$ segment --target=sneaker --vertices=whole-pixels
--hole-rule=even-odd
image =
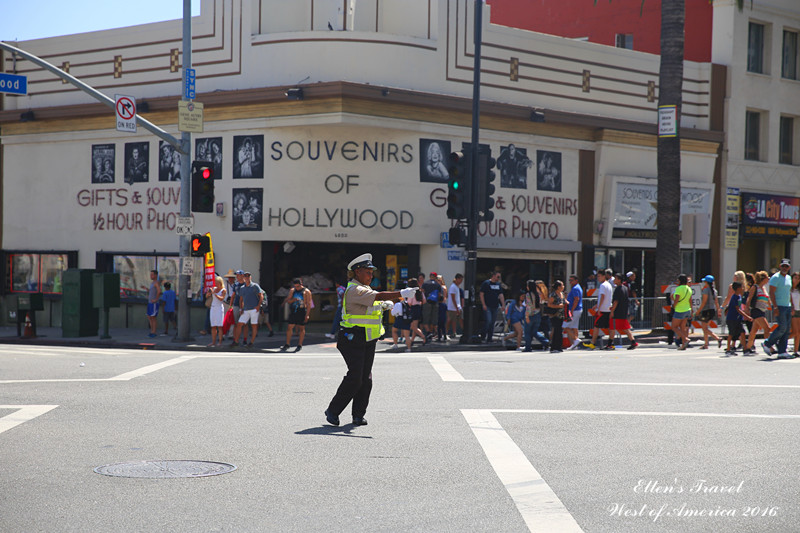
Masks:
[[[590,350],[595,350],[596,348],[596,346],[592,343],[588,342],[590,343],[582,343],[582,346]]]
[[[411,348],[406,348],[405,351],[406,353],[410,353],[412,351]]]
[[[157,334],[153,333],[151,333],[147,335],[149,336],[147,337],[152,338],[157,337]]]
[[[609,345],[602,349],[611,351],[615,350],[615,346],[613,344],[609,344]]]
[[[688,342],[687,344],[683,344],[678,347],[678,350],[686,350],[688,345]]]
[[[744,356],[752,356],[756,354],[755,350],[751,349],[745,349],[742,354]]]
[[[631,350],[632,350],[639,346],[639,343],[635,341],[626,349]]]
[[[765,341],[761,343],[761,346],[764,351],[768,356],[772,356],[773,354],[771,347],[768,345],[766,341]]]
[[[777,359],[792,359],[795,357],[793,356],[794,355],[784,352],[777,355]]]
[[[327,338],[331,339],[335,339],[335,335],[330,333],[326,333],[325,336]]]
[[[525,349],[523,347],[519,347],[517,348],[516,349],[517,352],[521,352]]]
[[[368,425],[368,423],[366,419],[362,417],[354,417],[353,420],[353,425],[357,426],[361,426]]]
[[[302,346],[303,345],[299,345],[295,348],[294,353],[300,352],[298,351],[301,351],[302,347]]]
[[[391,350],[398,350],[399,348],[398,344],[393,344],[388,348]]]
[[[726,352],[718,357],[723,358],[727,358],[732,356],[730,355],[732,355],[730,351],[726,351]]]
[[[233,341],[230,345],[230,347],[235,347],[239,346],[239,343],[235,341]]]
[[[290,347],[290,345],[288,344],[284,344],[280,349],[281,352],[283,352],[287,351]]]

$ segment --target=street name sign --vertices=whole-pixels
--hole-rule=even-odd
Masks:
[[[21,95],[27,95],[27,77],[22,75],[9,74],[5,73],[0,73],[0,93],[5,93]]]

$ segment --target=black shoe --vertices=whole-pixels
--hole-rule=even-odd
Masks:
[[[286,344],[280,348],[281,353],[287,351],[290,347],[290,345]]]
[[[272,337],[274,335],[274,331],[270,330],[268,334],[268,337]]]
[[[302,345],[298,345],[294,351],[294,353],[300,352],[299,351],[302,349]]]
[[[339,426],[340,424],[339,417],[334,415],[329,412],[329,409],[324,412],[327,422],[330,424],[334,426]]]
[[[353,420],[353,425],[360,426],[368,425],[368,423],[366,419],[362,417],[354,417]]]
[[[230,344],[231,347],[235,347],[239,346],[239,343],[235,341]]]

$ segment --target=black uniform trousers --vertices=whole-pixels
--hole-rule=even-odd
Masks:
[[[348,370],[328,408],[329,413],[337,416],[343,412],[352,400],[352,417],[357,418],[363,418],[366,412],[372,387],[372,370],[375,354],[377,339],[367,342],[364,327],[353,327],[351,328],[341,328],[338,335],[337,348],[343,356]]]

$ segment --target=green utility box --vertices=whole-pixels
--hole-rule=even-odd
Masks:
[[[63,285],[62,302],[62,337],[75,337],[94,336],[98,334],[99,320],[98,309],[93,306],[93,270],[85,269],[67,269],[63,274],[62,281]]]
[[[103,308],[120,307],[121,303],[120,298],[120,273],[93,273],[93,302],[92,306],[96,308]]]

